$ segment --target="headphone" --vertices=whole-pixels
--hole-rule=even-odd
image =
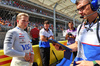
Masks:
[[[91,8],[94,12],[95,11],[98,9],[99,5],[98,4],[98,0],[92,0],[90,4],[91,4]]]

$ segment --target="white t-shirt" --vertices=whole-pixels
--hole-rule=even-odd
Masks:
[[[49,28],[47,32],[44,28],[42,28],[39,33],[39,35],[44,35],[42,36],[48,37],[53,36],[53,34],[51,30]],[[50,47],[49,42],[50,41],[46,42],[40,40],[39,45],[39,47]]]
[[[90,25],[89,24],[85,25],[83,24],[80,30],[79,34],[77,33],[78,35],[76,37],[76,41],[78,41],[78,46],[77,55],[75,59],[75,61],[88,60],[89,61],[100,60],[100,51],[99,53],[100,49],[100,45],[98,40],[96,31],[97,29],[97,23],[93,24],[91,24],[92,26],[93,27],[89,28]],[[99,36],[100,38],[100,26],[99,27],[99,31],[98,29]],[[80,24],[77,29],[77,31],[78,33],[78,31],[80,27]],[[100,25],[100,21],[99,24]]]
[[[46,31],[43,27],[40,31],[39,35],[44,35],[42,36],[48,37],[53,36],[52,30],[49,29],[49,31]]]

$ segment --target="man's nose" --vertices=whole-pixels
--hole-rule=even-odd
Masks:
[[[80,10],[79,11],[78,13],[81,14],[84,12]]]

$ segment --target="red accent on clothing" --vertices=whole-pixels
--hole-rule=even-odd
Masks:
[[[18,36],[21,37],[25,37],[23,36]]]
[[[19,35],[22,35],[22,33],[19,33]]]
[[[87,44],[88,45],[100,47],[100,45],[95,45],[82,42],[80,43],[85,44]]]
[[[7,26],[12,26],[11,23]]]

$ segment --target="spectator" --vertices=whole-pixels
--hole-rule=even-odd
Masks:
[[[74,25],[72,21],[71,20],[68,24],[69,29],[67,29],[66,35],[65,39],[68,40],[67,45],[70,45],[74,43],[75,41],[77,31],[76,28],[73,27],[73,25]],[[77,52],[73,52],[74,56],[76,57]]]
[[[73,25],[74,25],[72,21],[71,20],[68,24],[69,29],[67,29],[66,34],[66,35],[65,39],[68,40],[67,45],[69,45],[75,42],[76,32],[77,31],[76,28],[73,27]]]
[[[10,23],[7,25],[10,27],[13,25]]]
[[[17,27],[13,28],[13,29],[8,31],[5,38],[4,43],[4,54],[9,56],[13,57],[11,64],[11,66],[32,66],[32,64],[34,60],[34,54],[32,48],[32,43],[31,45],[30,40],[26,31],[23,30],[27,27],[27,26],[29,22],[29,18],[28,14],[24,13],[19,13],[17,16]]]
[[[38,26],[35,26],[32,30],[31,28],[30,35],[32,38],[32,45],[35,45],[39,43],[39,31]]]
[[[50,47],[48,39],[52,38],[53,40],[54,38],[52,31],[49,29],[49,23],[46,19],[46,21],[44,21],[44,29],[43,27],[40,31],[40,40],[39,45],[40,53],[42,61],[42,65],[45,66],[49,66],[50,54]]]

